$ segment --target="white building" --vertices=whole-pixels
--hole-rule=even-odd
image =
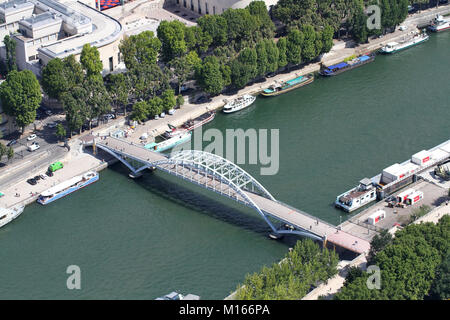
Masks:
[[[235,9],[239,8],[243,8],[247,7],[252,0],[169,0],[166,2],[170,2],[177,5],[188,9],[202,15],[205,14],[219,14],[223,13],[226,9],[231,8]],[[276,4],[279,0],[265,0],[266,5],[269,11],[271,6]]]
[[[95,9],[95,0],[85,0],[81,1],[69,0],[58,1],[54,0],[11,0],[0,4],[0,40],[3,40],[4,36],[8,34],[16,41],[16,59],[19,69],[28,69],[39,75],[42,68],[53,58],[64,58],[72,54],[78,59],[84,44],[88,43],[98,48],[103,65],[103,74],[114,70],[120,64],[119,45],[123,33],[122,25],[115,19]],[[0,51],[0,58],[5,58],[4,46]]]

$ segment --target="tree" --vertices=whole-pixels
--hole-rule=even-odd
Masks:
[[[115,74],[108,74],[105,79],[106,87],[116,111],[122,105],[124,112],[125,117],[126,115],[126,106],[128,102],[128,95],[130,90],[126,75],[123,73],[119,73]]]
[[[64,65],[64,66],[63,70],[65,79],[66,79],[67,85],[68,90],[69,90],[82,83],[84,78],[83,70],[81,64],[77,62],[74,55],[70,55],[68,56],[62,60]]]
[[[268,59],[268,55],[266,49],[266,47],[264,41],[259,41],[256,46],[257,62],[257,73],[256,71],[257,76],[261,76],[261,77],[265,75],[267,71]]]
[[[275,27],[273,22],[268,13],[267,7],[264,1],[251,1],[247,8],[251,15],[256,17],[259,30],[263,38],[273,38]]]
[[[322,49],[321,53],[326,53],[330,51],[333,46],[333,36],[334,32],[333,28],[329,25],[326,25],[323,30],[322,35],[323,46]]]
[[[380,232],[380,234],[375,235],[373,239],[371,241],[371,246],[369,254],[370,259],[372,259],[377,253],[381,251],[388,245],[392,242],[392,235],[386,230],[384,230]]]
[[[279,52],[278,67],[281,68],[285,67],[288,63],[287,56],[287,40],[284,36],[282,39],[281,37],[277,43],[277,47]]]
[[[206,52],[213,41],[212,37],[209,33],[203,32],[199,26],[193,26],[191,27],[187,27],[184,31],[185,35],[185,39],[186,45],[189,51],[194,50],[200,54]]]
[[[39,83],[34,74],[29,70],[18,71],[12,70],[8,75],[5,81],[0,86],[0,98],[6,114],[15,118],[15,122],[21,128],[22,134],[26,126],[34,121],[36,117],[36,110],[40,105],[42,97]]]
[[[163,108],[164,111],[168,111],[174,107],[175,107],[176,103],[176,99],[174,94],[174,90],[170,89],[166,90],[165,90],[161,96]]]
[[[264,40],[267,56],[267,65],[266,72],[275,72],[278,68],[279,56],[279,52],[278,48],[274,42],[275,41],[268,39]]]
[[[132,69],[138,64],[155,64],[157,61],[158,54],[161,48],[161,41],[155,37],[153,31],[145,31],[135,35],[129,37],[125,36],[122,40],[119,46],[119,49],[122,55],[125,64],[128,70]]]
[[[100,55],[98,49],[95,47],[91,47],[90,44],[84,44],[82,50],[80,57],[80,62],[83,69],[85,70],[88,77],[97,76],[101,76],[101,72],[103,69],[103,65],[100,59]]]
[[[154,97],[148,101],[148,115],[150,116],[154,116],[158,114],[162,113],[163,109],[163,100],[159,97]]]
[[[155,64],[151,65],[140,64],[135,67],[130,73],[131,85],[130,87],[134,88],[134,92],[137,99],[142,100],[148,100],[157,95],[157,93],[169,88],[169,77],[171,76],[169,71],[163,72],[160,67]]]
[[[162,45],[162,57],[165,62],[167,62],[171,60],[177,56],[184,54],[187,50],[184,32],[185,28],[184,24],[177,20],[172,21],[168,21],[162,20],[157,29],[157,38],[161,41]]]
[[[311,25],[305,25],[303,29],[304,39],[302,45],[301,53],[302,59],[303,61],[308,62],[314,59],[321,52],[316,52],[316,33],[314,29]]]
[[[14,149],[11,147],[10,146],[7,150],[7,157],[8,161],[12,161],[11,160],[14,156]]]
[[[0,162],[1,160],[3,157],[3,156],[7,154],[7,148],[4,144],[0,143]]]
[[[65,139],[67,132],[66,134],[66,130],[62,124],[58,124],[56,127],[56,135],[59,141],[60,139],[61,141]]]
[[[135,121],[141,122],[145,122],[143,121],[147,120],[149,114],[148,107],[147,103],[144,101],[139,101],[134,104],[132,108],[132,112],[130,118]]]
[[[178,108],[182,106],[184,103],[185,102],[183,97],[180,93],[176,98],[176,105]]]
[[[249,9],[228,9],[221,15],[226,19],[228,28],[228,41],[235,41],[239,43],[243,41],[253,41],[258,29],[258,22],[256,17],[250,14]]]
[[[8,34],[4,38],[3,42],[5,46],[6,58],[6,72],[8,73],[13,70],[17,70],[16,61],[16,43],[13,39],[12,40]]]
[[[196,71],[196,78],[199,84],[206,93],[212,94],[216,94],[220,93],[223,89],[224,83],[220,69],[220,65],[216,57],[212,56],[207,56],[199,66]]]
[[[228,34],[228,29],[227,20],[223,16],[219,15],[205,15],[197,19],[197,22],[203,32],[207,34],[211,37],[212,41],[212,45],[217,46],[226,45],[228,38],[227,32]]]
[[[174,72],[177,78],[178,82],[178,93],[181,93],[181,88],[185,81],[193,76],[195,69],[201,64],[201,60],[195,51],[191,51],[186,55],[182,55],[184,56],[174,58],[170,63],[170,65]]]
[[[297,29],[292,29],[289,33],[286,39],[287,43],[286,44],[286,52],[287,62],[294,65],[300,64],[302,61],[302,49],[304,37],[303,33]]]
[[[86,116],[89,123],[89,129],[91,129],[92,121],[95,118],[97,118],[111,110],[111,98],[108,93],[104,84],[103,79],[95,76],[93,77],[89,77],[84,81],[83,86],[84,91],[85,89],[86,96],[82,97],[82,98],[86,99],[82,102],[87,106],[86,111]]]
[[[71,138],[74,131],[81,131],[83,125],[87,119],[86,116],[87,112],[86,97],[86,90],[80,86],[76,86],[71,92],[66,92],[61,95],[61,99],[65,112],[67,125],[70,131],[70,136]]]
[[[368,34],[367,25],[366,23],[367,17],[364,13],[363,8],[361,8],[358,12],[354,17],[352,23],[353,31],[353,35],[355,39],[358,43],[366,43],[368,39]]]
[[[436,277],[432,285],[430,292],[430,297],[433,299],[447,300],[450,299],[450,252],[447,252],[445,257],[436,272]]]
[[[64,64],[62,60],[58,58],[53,58],[55,59],[50,60],[47,65],[43,68],[42,73],[42,79],[41,81],[43,90],[49,97],[57,99],[59,98],[60,94],[70,89],[67,84],[64,71]]]

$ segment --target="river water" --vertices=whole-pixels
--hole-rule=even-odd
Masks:
[[[261,218],[250,209],[161,172],[147,173],[139,180],[128,179],[128,172],[120,163],[102,172],[97,183],[44,207],[34,204],[26,208],[20,219],[0,229],[0,298],[33,299],[152,299],[175,290],[182,293],[194,293],[205,299],[224,299],[244,278],[246,273],[257,271],[263,266],[279,261],[295,240],[273,241],[266,236],[269,230]],[[331,206],[336,196],[354,186],[361,178],[374,176],[393,163],[404,161],[417,151],[432,147],[450,138],[450,84],[449,80],[450,32],[431,36],[427,43],[391,56],[378,56],[374,62],[332,78],[318,78],[310,85],[278,97],[260,98],[249,108],[231,115],[218,114],[205,128],[217,128],[223,132],[228,128],[280,129],[280,169],[276,175],[260,176],[260,165],[241,165],[278,199],[334,224],[349,217]],[[81,269],[81,290],[68,290],[66,268],[75,264]]]

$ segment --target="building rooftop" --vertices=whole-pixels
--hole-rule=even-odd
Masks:
[[[56,22],[60,22],[63,20],[50,12],[45,12],[22,20],[19,23],[30,29],[37,28],[48,25],[48,24]]]

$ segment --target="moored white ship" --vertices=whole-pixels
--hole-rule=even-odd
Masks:
[[[367,178],[363,178],[358,186],[342,194],[337,197],[335,202],[335,206],[343,209],[348,212],[353,211],[371,202],[376,200],[376,189],[371,180]]]
[[[428,40],[429,36],[425,33],[417,34],[419,33],[414,33],[414,34],[411,38],[398,42],[390,42],[380,49],[381,52],[387,54],[395,53],[402,50],[406,49],[419,44]]]
[[[169,139],[163,141],[159,143],[154,142],[144,146],[146,148],[156,152],[162,152],[170,149],[176,146],[184,143],[190,140],[192,132],[190,131],[184,131],[186,132],[177,133],[176,135]]]
[[[241,97],[237,98],[230,102],[229,102],[224,106],[223,111],[225,113],[229,113],[236,112],[245,108],[249,106],[255,101],[256,97],[251,95],[246,94]]]
[[[82,175],[77,176],[59,184],[43,192],[38,198],[37,202],[43,205],[48,204],[65,196],[71,193],[89,185],[95,182],[99,179],[99,173],[92,171],[90,171]]]
[[[22,205],[17,205],[8,209],[4,208],[0,208],[0,227],[1,227],[7,224],[18,217],[23,211],[25,207]]]
[[[450,23],[448,20],[444,19],[442,15],[437,15],[429,27],[429,30],[435,32],[437,32],[450,29]]]

